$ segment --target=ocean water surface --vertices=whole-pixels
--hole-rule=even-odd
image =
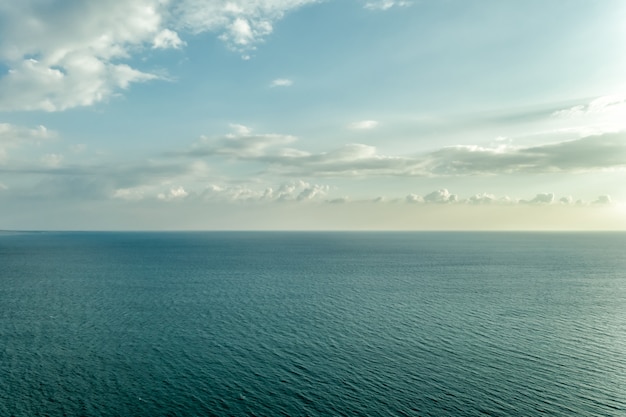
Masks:
[[[375,415],[380,416],[533,416],[626,416],[626,233],[299,233],[258,232],[154,233],[0,233],[0,416],[206,416],[210,415],[305,416]]]

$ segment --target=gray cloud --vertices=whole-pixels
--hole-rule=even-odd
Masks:
[[[479,147],[461,146],[445,148],[428,155],[430,172],[441,175],[488,174],[564,172],[577,172],[598,170],[626,166],[626,134],[622,132],[591,136],[574,140],[538,146],[524,147],[483,148]]]
[[[326,152],[312,153],[291,147],[297,140],[295,136],[275,134],[254,134],[244,126],[234,125],[235,132],[223,137],[213,138],[204,137],[189,150],[171,155],[201,158],[223,156],[244,161],[254,161],[265,164],[266,172],[286,176],[319,177],[418,176],[424,177],[478,175],[492,175],[526,173],[563,173],[593,171],[626,166],[626,133],[608,133],[548,144],[524,147],[501,143],[494,147],[466,146],[455,146],[443,148],[419,156],[393,156],[380,154],[374,146],[354,142]]]
[[[233,132],[222,137],[214,138],[202,137],[201,140],[195,143],[190,150],[177,154],[192,157],[198,157],[218,155],[247,160],[254,159],[265,158],[271,155],[286,157],[289,155],[289,150],[282,147],[295,141],[295,137],[289,135],[271,134],[253,134],[251,129],[242,125],[231,125]]]
[[[45,126],[39,126],[35,128],[28,128],[7,123],[0,123],[0,163],[4,163],[9,149],[16,148],[25,145],[29,145],[38,144],[56,137],[57,136],[56,132],[48,130]]]

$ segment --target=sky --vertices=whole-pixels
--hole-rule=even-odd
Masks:
[[[626,230],[626,2],[619,0],[479,0],[0,0],[0,229],[49,230]]]

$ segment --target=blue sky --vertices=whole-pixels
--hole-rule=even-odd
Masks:
[[[0,0],[0,228],[29,229],[546,229],[626,229],[626,25],[626,3],[620,0],[592,1],[330,0],[112,0],[92,2],[62,0]]]

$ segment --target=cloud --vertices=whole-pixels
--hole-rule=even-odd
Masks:
[[[579,132],[581,136],[587,136],[593,134],[613,133],[626,130],[626,96],[618,94],[614,94],[597,98],[587,103],[578,104],[569,108],[556,110],[551,115],[551,121],[555,123],[559,123],[563,125],[562,129],[557,129],[556,132]]]
[[[52,168],[56,168],[60,166],[63,159],[63,155],[51,153],[52,154],[47,154],[42,157],[41,159],[44,164],[45,165]]]
[[[310,176],[349,176],[358,177],[372,175],[378,176],[413,175],[422,162],[408,158],[380,155],[374,146],[356,143],[352,143],[329,151],[316,154],[311,154],[303,152],[290,155],[284,153],[273,156],[268,156],[261,159],[269,164],[269,168],[272,172],[281,173],[285,175]]]
[[[112,194],[112,198],[126,200],[130,201],[134,201],[143,200],[145,191],[140,187],[135,187],[133,188],[121,188],[114,190]]]
[[[571,196],[565,196],[557,199],[555,193],[549,192],[537,193],[532,199],[515,199],[505,195],[500,197],[489,193],[483,193],[475,194],[467,198],[461,198],[456,194],[452,194],[445,188],[430,192],[423,197],[417,194],[410,194],[405,197],[404,202],[410,204],[442,204],[451,203],[473,205],[533,205],[537,206],[560,205],[582,206],[603,205],[612,205],[613,201],[609,195],[601,195],[591,202],[587,203],[580,199],[575,202]]]
[[[364,7],[369,10],[381,10],[383,11],[391,9],[393,7],[404,7],[408,6],[413,2],[402,0],[376,0],[374,1],[369,1],[365,3]]]
[[[458,201],[458,196],[454,194],[450,194],[450,192],[446,189],[439,189],[441,190],[434,191],[428,194],[423,198],[424,202],[429,203],[453,203]]]
[[[182,41],[179,37],[177,33],[169,29],[163,29],[156,35],[153,41],[153,48],[158,49],[168,49],[172,48],[174,49],[178,49],[187,44]]]
[[[374,120],[362,120],[364,121],[359,121],[351,123],[348,127],[351,129],[360,130],[367,130],[372,129],[378,126],[379,122]]]
[[[471,204],[491,204],[495,202],[496,202],[496,197],[492,194],[484,193],[480,193],[472,196],[467,200]]]
[[[288,154],[288,149],[284,149],[282,146],[296,141],[296,137],[290,135],[272,134],[254,134],[251,128],[243,125],[235,124],[231,125],[232,132],[222,137],[214,138],[204,136],[197,142],[193,145],[192,149],[182,153],[181,155],[197,157],[217,155],[221,155],[241,159],[246,159],[263,158],[273,153],[281,154]]]
[[[56,137],[57,136],[56,132],[48,130],[46,127],[41,125],[35,128],[29,128],[6,123],[0,123],[0,163],[5,162],[9,149],[16,148],[25,145],[29,145],[38,144],[42,142]]]
[[[318,200],[326,196],[330,189],[328,185],[315,184],[300,180],[296,180],[283,183],[273,187],[265,187],[260,188],[249,185],[218,185],[212,184],[199,193],[200,198],[206,200],[228,201],[235,202],[282,202],[293,201],[300,202]]]
[[[170,188],[167,193],[159,193],[156,197],[160,200],[168,201],[177,200],[183,199],[190,194],[181,186],[179,186],[175,188]]]
[[[554,193],[539,193],[531,200],[527,202],[530,204],[551,204],[555,201],[555,197]],[[526,201],[521,201],[524,202]]]
[[[226,43],[229,48],[243,54],[255,49],[256,45],[263,42],[264,38],[273,32],[273,26],[275,22],[281,19],[289,12],[304,6],[321,2],[320,0],[218,0],[181,0],[174,5],[172,11],[178,28],[198,34],[204,32],[220,32],[219,38]]]
[[[351,143],[324,152],[312,153],[294,146],[299,138],[290,135],[254,133],[250,128],[240,125],[231,125],[233,132],[221,137],[203,137],[187,151],[172,154],[174,155],[201,158],[222,156],[241,161],[255,161],[265,167],[265,172],[286,176],[309,177],[359,177],[378,176],[430,177],[530,173],[567,173],[601,171],[608,169],[620,169],[626,167],[626,133],[609,133],[584,137],[579,139],[525,147],[499,141],[493,146],[462,145],[447,147],[419,155],[409,156],[383,155],[374,146],[358,143]]]
[[[410,194],[406,196],[405,201],[408,203],[422,203],[424,202],[424,198],[419,195],[415,194]]]
[[[608,205],[612,204],[612,200],[610,196],[608,195],[600,195],[596,200],[592,202],[592,204],[599,205]]]
[[[249,53],[273,31],[273,23],[281,19],[286,13],[319,0],[139,0],[75,1],[53,0],[21,0],[17,2],[5,2],[0,5],[0,64],[8,68],[8,72],[0,77],[0,111],[26,110],[60,111],[82,106],[90,106],[107,100],[134,84],[163,78],[159,74],[131,66],[130,59],[150,49],[178,49],[186,44],[180,37],[181,33],[217,32],[228,47],[249,57]]]
[[[509,145],[494,148],[474,146],[456,146],[444,148],[427,155],[430,172],[441,175],[494,174],[513,173],[577,172],[593,171],[626,166],[626,133],[622,132],[583,137],[579,139],[529,147],[517,147]]]
[[[24,0],[0,9],[0,61],[9,67],[8,73],[0,79],[0,110],[33,110],[58,111],[80,106],[87,106],[106,100],[119,90],[127,89],[130,84],[156,79],[157,75],[141,71],[122,62],[143,45],[152,44],[159,47],[173,47],[180,44],[175,32],[163,30],[164,2],[157,0],[137,0],[133,1],[115,0],[104,2],[69,2],[54,0],[43,3],[37,0]]]
[[[616,110],[623,112],[626,110],[626,97],[616,94],[614,95],[604,96],[596,98],[586,105],[578,105],[565,109],[554,111],[551,117],[568,119],[577,118],[590,114],[604,113]]]
[[[270,87],[288,87],[293,85],[293,81],[289,79],[279,78],[281,79],[276,79],[271,82]]]

